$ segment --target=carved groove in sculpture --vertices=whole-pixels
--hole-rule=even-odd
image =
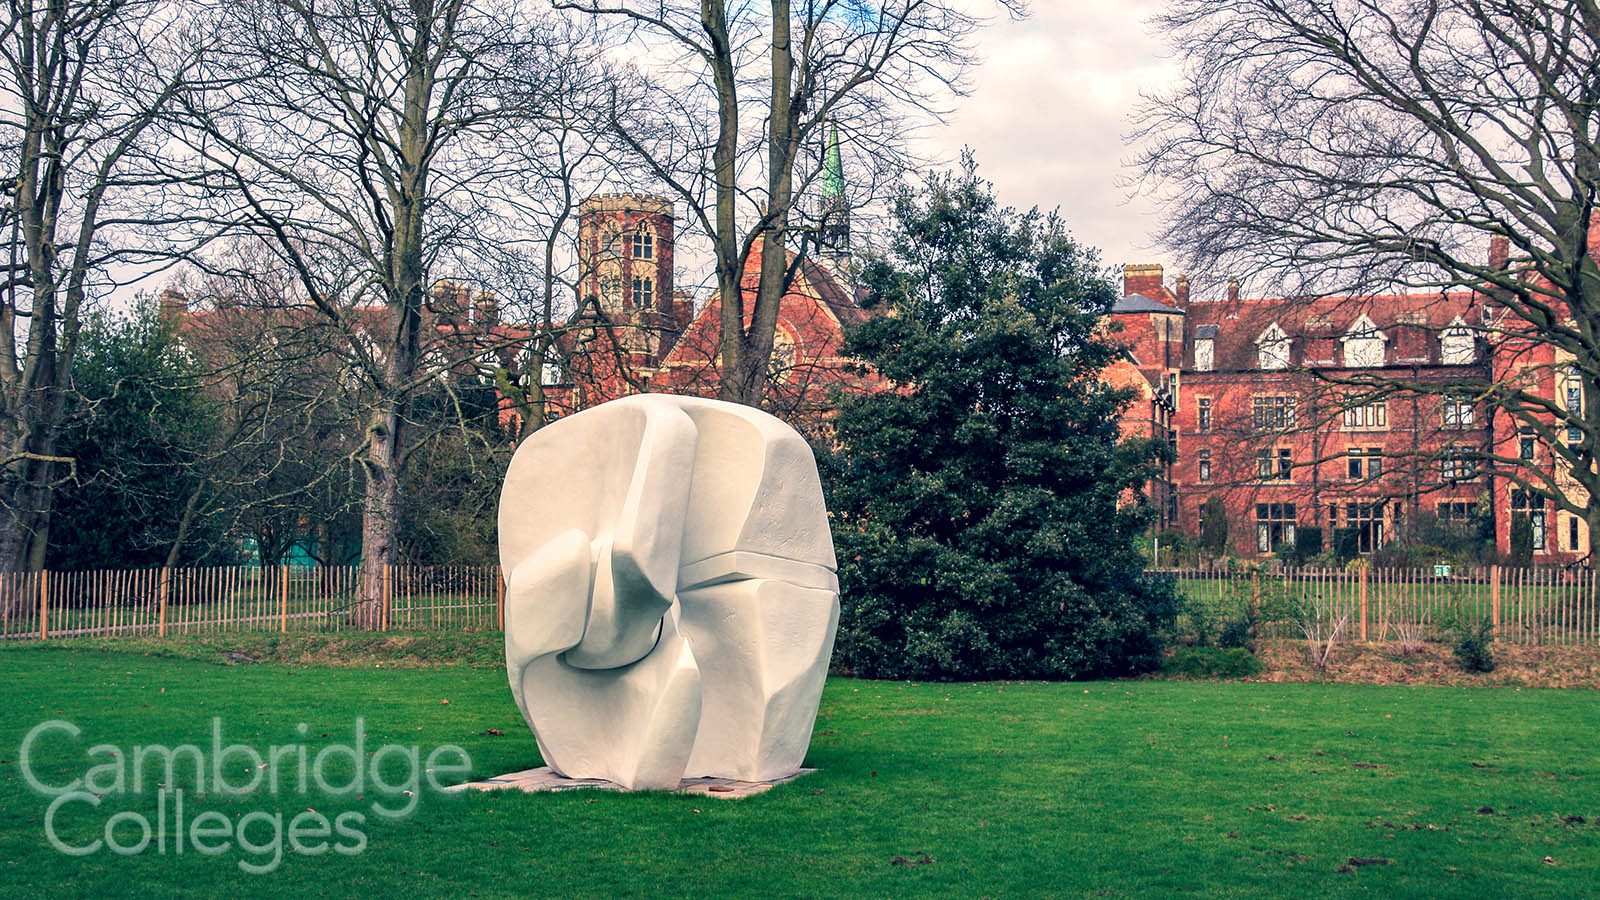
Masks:
[[[809,743],[838,621],[837,567],[814,458],[806,442],[779,419],[742,405],[649,393],[613,401],[545,426],[522,444],[507,471],[499,512],[500,557],[507,580],[505,603],[506,662],[512,692],[548,766],[571,778],[603,778],[633,789],[673,789],[687,776],[767,781],[797,772]]]

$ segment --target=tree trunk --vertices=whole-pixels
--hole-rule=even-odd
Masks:
[[[64,406],[59,390],[41,390],[35,408],[20,411],[23,422],[22,432],[14,443],[11,455],[21,458],[14,465],[15,480],[4,498],[7,510],[4,525],[0,527],[0,572],[37,571],[42,568],[48,535],[48,523],[53,501],[53,483],[56,476],[56,439]]]
[[[162,567],[169,570],[175,568],[179,560],[182,548],[186,541],[189,532],[195,519],[199,500],[201,495],[201,489],[196,488],[188,498],[181,516],[178,529]]]
[[[771,0],[772,27],[771,82],[767,169],[768,179],[767,204],[761,228],[761,269],[749,328],[745,328],[741,301],[738,322],[738,359],[725,368],[721,398],[760,408],[766,400],[770,361],[780,304],[788,285],[787,239],[796,144],[793,96],[794,60],[791,43],[791,22],[789,0]],[[727,326],[733,324],[724,300],[724,345],[728,343]]]
[[[371,442],[366,463],[366,491],[363,512],[361,598],[354,612],[353,624],[360,628],[375,629],[381,626],[385,578],[390,567],[397,561],[396,518],[398,511],[397,433],[399,422],[398,408],[391,402],[377,413],[369,432]]]

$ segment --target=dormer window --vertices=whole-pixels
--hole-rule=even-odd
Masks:
[[[1194,348],[1194,366],[1196,371],[1204,372],[1214,370],[1214,348],[1217,329],[1216,325],[1203,325],[1196,329]]]
[[[1285,369],[1289,366],[1290,339],[1275,321],[1259,336],[1256,342],[1258,349],[1258,368],[1266,370],[1276,370]]]
[[[1346,368],[1370,368],[1384,366],[1386,337],[1366,314],[1362,314],[1341,339],[1344,349],[1344,363]]]
[[[1441,334],[1441,362],[1445,365],[1468,365],[1476,361],[1476,337],[1474,331],[1465,324],[1458,314]]]

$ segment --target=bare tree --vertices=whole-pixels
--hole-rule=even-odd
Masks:
[[[160,224],[145,202],[160,179],[151,168],[159,154],[150,126],[185,86],[186,59],[181,52],[181,10],[165,0],[57,0],[47,3],[10,2],[0,10],[0,168],[9,173],[0,218],[8,251],[0,268],[0,408],[0,571],[42,566],[54,491],[73,463],[57,453],[57,440],[70,397],[72,365],[85,315],[96,299],[110,290],[121,266],[138,263],[139,226]]]
[[[295,541],[315,532],[318,537],[318,555],[333,563],[328,546],[358,544],[359,525],[347,541],[350,520],[359,521],[362,474],[355,458],[360,440],[349,424],[361,414],[365,394],[358,366],[350,361],[347,339],[329,321],[304,309],[293,274],[281,268],[267,246],[249,239],[215,245],[204,261],[214,274],[190,270],[163,294],[164,314],[175,322],[182,341],[202,372],[206,391],[219,414],[220,429],[201,445],[196,435],[194,489],[181,519],[207,518],[226,533],[252,536],[263,564],[277,565]],[[171,552],[175,558],[182,540],[182,528]]]
[[[188,100],[177,128],[205,163],[210,217],[264,243],[295,278],[300,303],[335,327],[345,342],[344,351],[365,391],[364,434],[357,450],[364,473],[361,600],[354,619],[369,626],[378,623],[385,571],[396,559],[401,480],[409,454],[420,445],[411,412],[419,391],[441,384],[439,376],[482,348],[460,336],[472,309],[457,302],[470,291],[436,288],[442,277],[467,278],[483,269],[481,261],[505,213],[489,186],[515,174],[493,150],[515,112],[497,90],[520,43],[539,38],[537,30],[512,12],[479,0],[336,0],[247,0],[222,7],[215,25],[222,47],[209,57],[205,91]]]
[[[590,324],[578,321],[580,286],[592,261],[576,253],[578,209],[585,198],[600,191],[624,151],[608,128],[605,111],[614,71],[601,59],[601,35],[586,23],[562,20],[546,23],[545,40],[521,44],[498,90],[517,115],[499,149],[504,166],[517,174],[499,189],[504,205],[516,211],[514,226],[496,242],[497,280],[511,305],[526,312],[521,345],[492,371],[499,390],[515,412],[518,441],[555,419],[561,411],[546,389],[550,372],[571,376],[576,336]],[[627,323],[613,323],[616,330],[632,327]]]
[[[835,122],[860,157],[894,181],[908,158],[903,138],[916,113],[936,113],[939,96],[961,89],[961,78],[973,59],[969,38],[982,22],[962,5],[942,0],[893,0],[884,4],[853,0],[770,0],[754,3],[719,0],[558,0],[556,7],[611,19],[619,41],[627,40],[647,60],[632,83],[616,88],[612,124],[645,174],[663,184],[686,205],[691,223],[710,240],[721,306],[719,398],[760,406],[766,397],[779,304],[823,222],[797,202],[825,170],[822,152],[827,124]],[[747,304],[741,285],[750,253],[760,245],[760,265],[753,303]],[[1021,0],[996,0],[995,8],[1021,13]]]
[[[1136,130],[1145,184],[1170,210],[1163,238],[1194,269],[1236,276],[1253,275],[1280,286],[1284,296],[1372,295],[1400,286],[1415,291],[1474,290],[1491,315],[1469,326],[1490,347],[1492,366],[1464,367],[1456,379],[1422,379],[1375,369],[1342,379],[1346,406],[1401,392],[1482,402],[1510,420],[1491,445],[1473,454],[1475,463],[1587,520],[1591,535],[1600,535],[1600,471],[1600,272],[1595,261],[1600,230],[1595,211],[1600,181],[1600,6],[1590,0],[1179,0],[1157,22],[1186,64],[1182,83],[1145,103]],[[1555,462],[1530,465],[1505,436],[1523,430],[1537,438]]]

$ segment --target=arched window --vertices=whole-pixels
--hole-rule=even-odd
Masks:
[[[632,258],[649,260],[654,258],[654,234],[646,228],[642,227],[632,235]]]
[[[624,284],[620,263],[614,259],[600,262],[595,278],[598,291],[598,308],[595,312],[613,316],[622,306]]]
[[[794,339],[782,326],[775,330],[773,346],[768,368],[768,373],[772,381],[781,383],[790,379],[798,362],[797,350]]]

